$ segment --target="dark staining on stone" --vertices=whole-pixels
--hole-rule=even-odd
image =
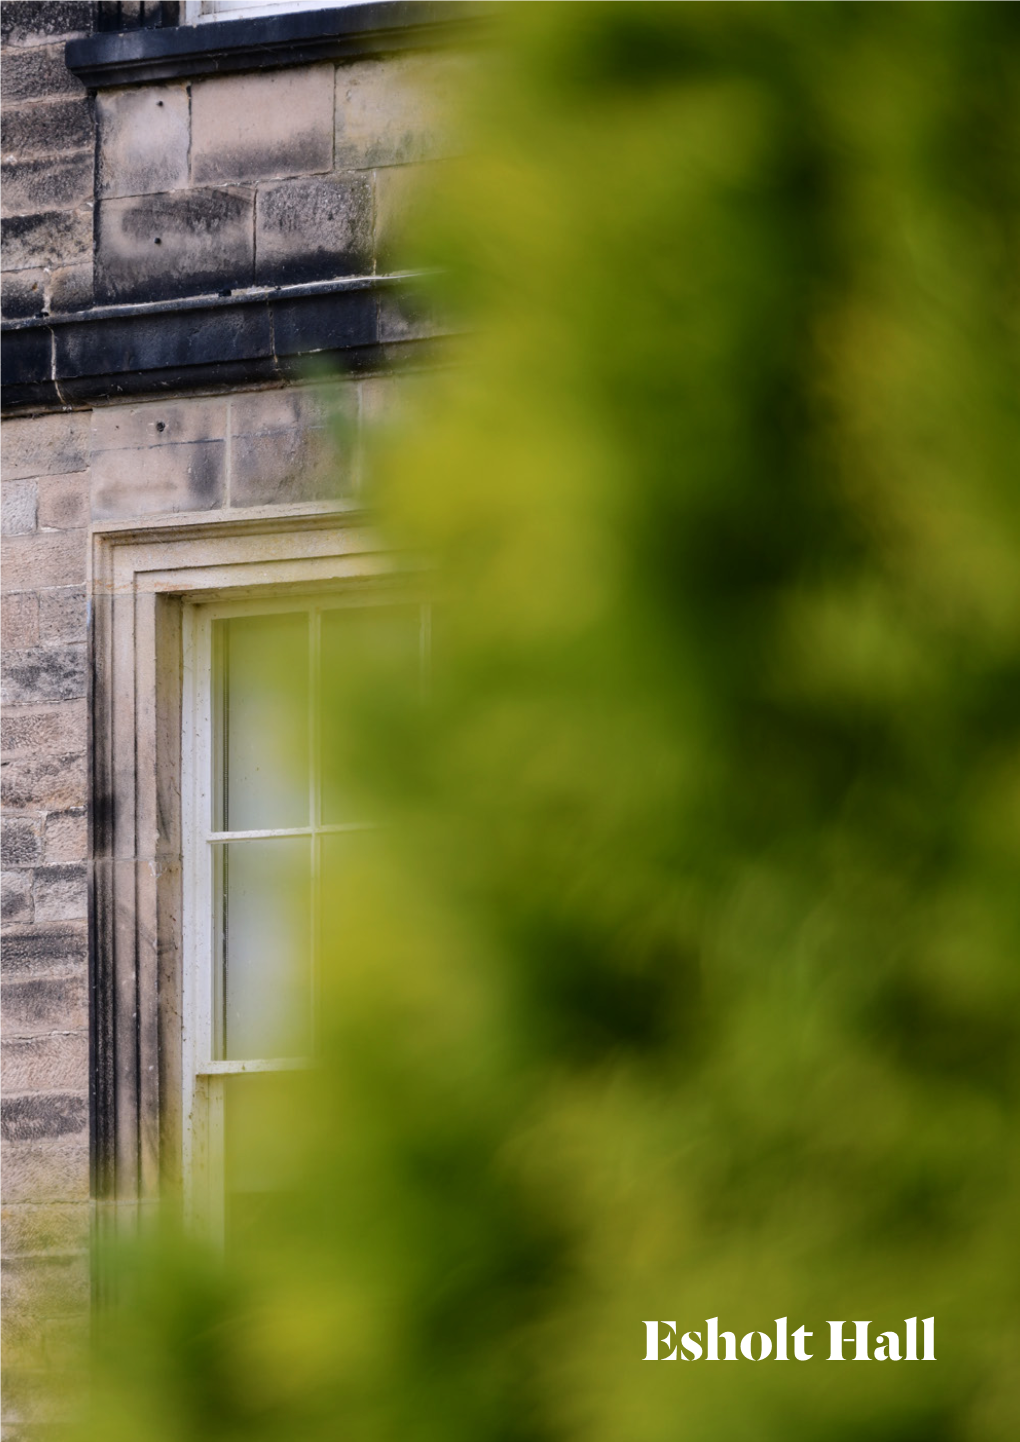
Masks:
[[[242,219],[250,208],[250,196],[219,190],[197,191],[141,197],[124,210],[121,221],[122,232],[128,239],[145,239],[159,223],[171,233],[186,237],[211,237],[217,235],[224,225],[234,223]]]
[[[17,101],[45,99],[57,94],[85,95],[83,84],[67,69],[62,45],[7,50],[3,58],[3,86],[5,103],[11,104]]]
[[[42,857],[42,841],[37,824],[26,818],[4,817],[0,839],[0,857],[4,866],[28,866],[34,864]]]
[[[40,315],[44,298],[43,285],[38,272],[32,271],[16,272],[6,272],[2,278],[2,311],[5,319],[21,319]]]
[[[37,867],[35,871],[36,883],[44,886],[75,885],[83,882],[86,878],[86,869],[83,863],[63,863]]]
[[[3,970],[5,977],[38,973],[64,973],[76,971],[83,967],[87,959],[86,937],[83,928],[64,925],[51,929],[38,928],[21,934],[9,933],[5,936],[2,954]]]
[[[256,219],[257,244],[256,281],[268,284],[296,283],[335,275],[358,274],[368,269],[371,250],[371,191],[365,178],[308,177],[260,187]]]
[[[2,131],[2,147],[5,152],[15,152],[22,158],[91,147],[93,140],[93,117],[89,101],[84,97],[80,99],[53,101],[42,104],[13,107],[4,112]]]
[[[3,696],[6,704],[67,700],[84,696],[86,691],[86,659],[84,645],[72,645],[57,647],[41,647],[30,650],[10,652],[3,660]]]
[[[24,160],[4,164],[2,168],[5,204],[8,212],[37,213],[45,210],[64,209],[82,204],[91,199],[93,180],[93,157],[89,150],[68,155]]]
[[[0,778],[0,800],[7,806],[18,809],[26,809],[32,807],[48,808],[56,804],[66,807],[66,800],[55,800],[66,795],[68,772],[82,763],[82,757],[76,753],[58,756],[22,757],[4,764]]]
[[[39,41],[44,38],[66,37],[76,34],[86,34],[92,31],[95,6],[89,0],[36,0],[36,3],[5,4],[0,11],[0,34],[4,41],[17,45]]]
[[[2,220],[2,241],[6,266],[11,270],[65,263],[88,255],[91,244],[91,214],[85,207],[74,211],[54,210],[40,213],[7,217]]]
[[[215,509],[222,504],[224,449],[222,442],[201,442],[187,448],[192,452],[188,467],[188,496],[185,508],[198,510]]]
[[[72,1093],[43,1093],[9,1097],[4,1100],[2,1110],[2,1136],[5,1141],[34,1141],[56,1139],[79,1135],[86,1129],[88,1118],[88,1098]]]
[[[252,193],[245,190],[200,190],[100,201],[97,220],[96,296],[102,302],[159,300],[217,290],[228,280],[250,283],[253,261]]]
[[[63,313],[83,310],[91,306],[93,299],[93,273],[91,261],[81,265],[57,268],[52,272],[51,283],[51,308],[54,313]]]
[[[79,1026],[85,1022],[87,1013],[87,987],[84,977],[62,977],[58,978],[32,978],[6,982],[4,992],[5,1019],[9,1025],[42,1029],[56,1024],[64,1030],[70,1021]]]

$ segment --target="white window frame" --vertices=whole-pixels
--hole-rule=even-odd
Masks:
[[[185,1132],[185,1045],[194,1046],[195,1024],[186,1025],[184,909],[185,855],[181,793],[188,741],[186,688],[194,683],[194,650],[185,661],[184,639],[190,606],[294,598],[326,590],[385,601],[426,600],[421,564],[384,546],[356,504],[267,507],[98,524],[90,532],[88,589],[92,608],[90,922],[92,1009],[93,1187],[99,1231],[136,1228],[140,1213],[171,1192],[198,1204],[198,1188],[184,1172]],[[193,1179],[202,1165],[193,1143],[189,1164]]]
[[[294,597],[266,594],[260,598],[184,604],[182,634],[182,727],[181,782],[183,874],[182,1075],[182,1173],[186,1219],[221,1246],[224,1239],[224,1102],[226,1077],[303,1069],[313,1065],[313,1057],[222,1059],[216,1058],[216,997],[221,961],[215,938],[217,910],[214,847],[232,842],[308,837],[311,854],[310,932],[312,994],[308,1001],[314,1012],[319,946],[317,907],[321,880],[320,837],[373,830],[374,823],[365,819],[326,824],[321,817],[321,737],[319,733],[322,613],[349,608],[370,609],[393,602],[394,592],[348,588]],[[310,737],[309,818],[308,826],[246,830],[217,830],[214,826],[216,765],[214,622],[225,619],[297,612],[311,617],[309,712]],[[428,661],[431,619],[429,603],[418,596],[397,598],[417,606],[419,613],[419,664],[423,674]]]

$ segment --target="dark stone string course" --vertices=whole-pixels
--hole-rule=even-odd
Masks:
[[[256,295],[196,297],[186,302],[110,307],[70,317],[16,322],[5,328],[2,361],[2,404],[5,412],[101,403],[115,398],[248,386],[265,381],[303,379],[310,367],[354,372],[377,368],[439,337],[441,329],[416,298],[413,276],[361,278],[279,289]]]

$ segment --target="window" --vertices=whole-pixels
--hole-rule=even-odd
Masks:
[[[245,931],[259,937],[251,872],[271,857],[306,848],[308,888],[332,884],[343,842],[355,843],[363,815],[339,809],[349,780],[315,738],[322,717],[311,696],[331,686],[344,651],[360,633],[375,652],[407,655],[409,626],[421,647],[428,616],[408,558],[398,564],[355,506],[312,504],[103,523],[92,530],[89,571],[92,612],[91,926],[93,1186],[99,1232],[137,1226],[137,1213],[163,1196],[181,1194],[222,1229],[225,1168],[222,1098],[257,1086],[259,1063],[284,1078],[283,1063],[305,1060],[313,1047],[315,939],[309,909],[304,950],[287,940],[294,971],[274,967],[274,957],[244,950]],[[306,626],[308,811],[297,819],[282,778],[252,775],[243,737],[260,729],[255,661],[268,655],[259,630]],[[259,996],[277,986],[291,994],[290,1019],[277,1037],[258,1032]],[[217,993],[224,962],[222,905],[227,905],[225,992]],[[228,791],[212,781],[225,756]],[[227,830],[270,834],[245,838],[220,834]],[[197,926],[193,909],[201,893],[205,909]],[[241,968],[229,985],[232,953]],[[300,765],[301,740],[290,743]],[[298,1035],[303,1003],[306,1035]]]
[[[184,949],[184,1180],[190,1213],[216,1237],[229,1236],[271,1201],[282,1185],[271,1166],[260,1174],[239,1138],[258,1124],[260,1077],[308,1066],[315,1052],[315,1000],[322,907],[341,891],[348,849],[370,823],[359,808],[356,785],[337,752],[334,721],[342,677],[354,666],[378,662],[417,688],[428,642],[427,608],[349,591],[304,599],[278,598],[187,607],[184,630]]]

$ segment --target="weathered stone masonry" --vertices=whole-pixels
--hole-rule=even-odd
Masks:
[[[3,538],[3,1139],[5,1328],[9,1340],[46,1338],[56,1360],[67,1321],[90,1305],[87,1241],[96,1172],[96,1011],[90,1008],[90,858],[89,577],[90,528],[121,520],[145,522],[355,497],[362,483],[361,436],[410,382],[388,374],[394,361],[428,358],[436,327],[405,299],[406,285],[391,276],[394,241],[411,184],[450,148],[443,102],[460,85],[465,55],[443,47],[458,6],[373,4],[271,20],[173,28],[177,7],[21,2],[3,8],[4,323]],[[46,1410],[24,1375],[7,1392],[7,1426],[25,1428]],[[343,373],[331,384],[297,384],[312,353]],[[158,11],[163,32],[110,31],[147,11]],[[327,443],[328,427],[339,414],[340,456]]]

